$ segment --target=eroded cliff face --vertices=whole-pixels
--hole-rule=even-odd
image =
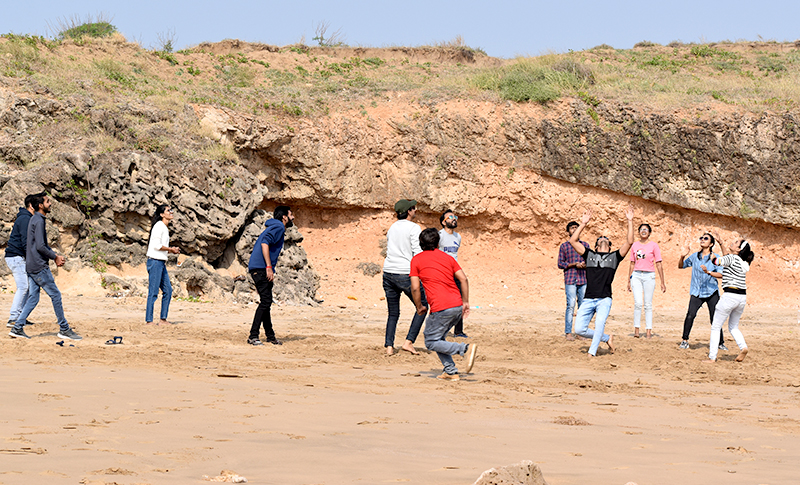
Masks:
[[[6,241],[23,196],[46,189],[55,196],[51,242],[67,255],[89,264],[100,254],[106,264],[143,263],[151,212],[158,203],[171,203],[177,216],[171,230],[173,240],[196,259],[177,275],[188,291],[206,294],[217,288],[244,298],[248,290],[228,275],[222,281],[213,274],[220,267],[244,273],[249,242],[263,224],[264,212],[280,202],[319,209],[388,210],[398,198],[417,198],[423,211],[432,214],[451,207],[471,219],[482,231],[532,234],[576,218],[587,186],[620,195],[651,200],[679,219],[682,209],[748,220],[747,224],[800,225],[797,196],[800,192],[798,113],[711,112],[707,110],[656,112],[633,106],[603,103],[594,106],[573,98],[549,106],[481,103],[464,99],[435,104],[395,97],[384,105],[317,118],[259,118],[225,109],[196,105],[168,109],[127,103],[99,108],[88,98],[55,99],[47,93],[22,93],[0,88],[0,155],[4,164],[0,178],[0,244]],[[289,238],[301,251],[287,251],[285,265],[293,276],[277,292],[290,301],[312,302],[320,280],[306,261],[299,233]],[[198,127],[212,134],[215,142],[233,149],[241,161],[211,161],[187,156],[182,148],[196,142]],[[85,136],[67,136],[55,129],[50,140],[30,135],[35,127],[55,125],[77,119],[88,120]],[[92,134],[103,134],[125,143],[109,152],[96,144]],[[601,218],[614,212],[622,199],[610,197],[600,211]],[[167,148],[142,147],[143,141],[167,138]],[[131,135],[131,117],[136,117],[138,137]]]
[[[800,225],[800,131],[797,113],[774,114],[685,112],[655,113],[629,106],[601,103],[595,108],[575,98],[547,108],[531,105],[491,105],[459,100],[433,107],[402,103],[370,113],[369,117],[340,115],[305,123],[293,132],[264,129],[255,139],[265,139],[267,148],[252,148],[252,141],[234,141],[249,170],[259,174],[273,198],[328,207],[388,207],[399,197],[414,197],[433,212],[452,206],[465,213],[501,216],[510,207],[521,203],[519,181],[533,181],[540,175],[708,213],[792,226]]]

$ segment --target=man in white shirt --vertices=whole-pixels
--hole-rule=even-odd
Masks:
[[[388,315],[385,338],[385,347],[387,355],[395,354],[394,340],[400,313],[400,298],[403,293],[413,302],[411,291],[410,268],[410,262],[414,255],[422,252],[419,241],[421,230],[420,226],[413,222],[416,212],[417,201],[402,199],[395,204],[394,209],[398,220],[391,226],[387,233],[387,253],[383,268],[383,287],[385,292],[388,309]],[[419,354],[413,345],[421,329],[425,319],[425,314],[420,315],[415,313],[405,341],[401,348],[415,355]],[[423,287],[421,293],[422,304],[427,307],[427,303]]]
[[[442,228],[439,232],[440,239],[438,249],[451,256],[457,261],[457,254],[461,244],[461,235],[456,232],[458,217],[454,214],[452,210],[448,209],[440,215],[440,223]],[[468,338],[463,329],[463,318],[460,318],[454,327],[454,337]],[[460,292],[461,289],[460,282],[456,278],[455,282]]]

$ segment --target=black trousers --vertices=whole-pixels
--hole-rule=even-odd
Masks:
[[[454,335],[458,335],[459,334],[464,333],[463,328],[463,315],[458,317],[458,319],[454,327]],[[460,282],[456,277],[454,280],[459,291],[461,291],[461,287]],[[463,292],[462,294],[462,300],[463,298]]]
[[[719,293],[715,291],[712,295],[706,298],[702,298],[691,295],[688,310],[685,318],[682,338],[684,341],[688,341],[695,317],[698,311],[704,303],[707,305],[709,311],[710,323],[713,323],[714,314],[716,305],[720,298]],[[720,346],[724,343],[722,328],[720,330]]]
[[[250,272],[260,297],[260,302],[256,310],[250,332],[249,339],[259,339],[260,327],[263,325],[265,332],[266,340],[269,341],[275,340],[275,336],[272,325],[270,311],[273,300],[273,281],[267,280],[266,269],[257,269]]]

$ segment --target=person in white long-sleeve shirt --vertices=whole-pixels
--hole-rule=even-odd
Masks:
[[[397,324],[400,314],[400,302],[401,294],[405,294],[413,302],[411,291],[410,268],[411,258],[422,251],[419,241],[421,230],[420,226],[414,222],[417,201],[402,199],[395,204],[394,209],[398,220],[391,226],[387,233],[387,253],[383,268],[383,286],[386,296],[388,311],[385,339],[385,350],[388,355],[392,355],[394,351],[394,341]],[[413,354],[418,354],[413,345],[423,325],[426,314],[419,315],[415,313],[405,341],[401,348]],[[427,307],[424,288],[420,288],[423,305]]]
[[[172,288],[166,266],[169,253],[180,254],[180,248],[169,246],[170,239],[167,225],[174,217],[172,209],[167,205],[159,205],[152,217],[146,264],[149,276],[148,295],[146,305],[146,323],[153,324],[153,315],[154,305],[160,289],[162,293],[162,299],[160,315],[160,323],[168,323],[167,318],[172,292]]]

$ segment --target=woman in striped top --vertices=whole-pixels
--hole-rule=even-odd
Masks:
[[[746,302],[746,275],[754,258],[754,254],[748,242],[743,239],[737,239],[731,242],[727,250],[732,254],[726,254],[726,247],[717,236],[723,256],[715,259],[713,263],[723,267],[722,276],[722,287],[724,292],[716,307],[711,332],[709,356],[708,362],[716,362],[721,327],[727,318],[729,330],[741,350],[735,361],[742,362],[749,351],[742,333],[738,327],[739,321],[744,310]]]

